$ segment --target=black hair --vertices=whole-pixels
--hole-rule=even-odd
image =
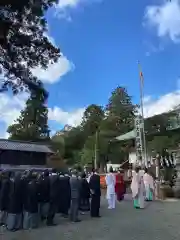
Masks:
[[[136,167],[135,170],[136,173],[138,173],[140,169],[140,167]]]
[[[54,167],[52,170],[52,173],[57,173],[57,171]]]
[[[49,175],[49,171],[47,170],[45,170],[44,175],[44,177],[48,177]]]
[[[95,168],[92,168],[91,172],[92,171],[93,174],[95,172]]]
[[[81,175],[81,178],[86,178],[86,173],[84,171]]]

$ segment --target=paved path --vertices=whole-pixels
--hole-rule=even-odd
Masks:
[[[43,227],[39,229],[30,231],[24,231],[13,233],[5,232],[1,231],[0,240],[72,240],[113,240],[117,239],[126,240],[180,240],[180,202],[155,202],[150,204],[143,210],[137,210],[133,209],[131,201],[127,199],[124,202],[117,204],[116,210],[108,210],[104,199],[102,202],[102,208],[101,210],[102,218],[93,220],[88,216],[82,216],[83,222],[73,224],[64,219],[58,218],[59,225],[55,227]]]

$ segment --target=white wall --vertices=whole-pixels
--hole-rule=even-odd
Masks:
[[[136,164],[136,152],[133,152],[129,153],[129,163],[132,164]]]

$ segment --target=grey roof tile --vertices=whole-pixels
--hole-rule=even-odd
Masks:
[[[5,150],[23,151],[36,152],[49,153],[53,153],[53,152],[48,146],[40,144],[27,142],[23,142],[8,140],[0,139],[0,149]]]

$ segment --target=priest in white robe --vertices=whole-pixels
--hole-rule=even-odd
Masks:
[[[109,172],[106,176],[105,179],[107,187],[107,193],[106,197],[108,201],[108,209],[115,209],[116,198],[115,187],[116,180],[112,167],[111,169],[110,167]]]
[[[138,169],[140,168],[136,168],[135,172],[133,172],[133,176],[131,186],[133,200],[134,206],[137,209],[143,209],[144,207],[145,193],[144,178],[143,180],[144,171],[140,170]]]
[[[148,169],[145,169],[145,173],[143,177],[144,181],[145,189],[145,194],[146,192],[145,197],[146,201],[152,201],[153,199],[154,186],[154,182],[153,177],[149,174]]]

